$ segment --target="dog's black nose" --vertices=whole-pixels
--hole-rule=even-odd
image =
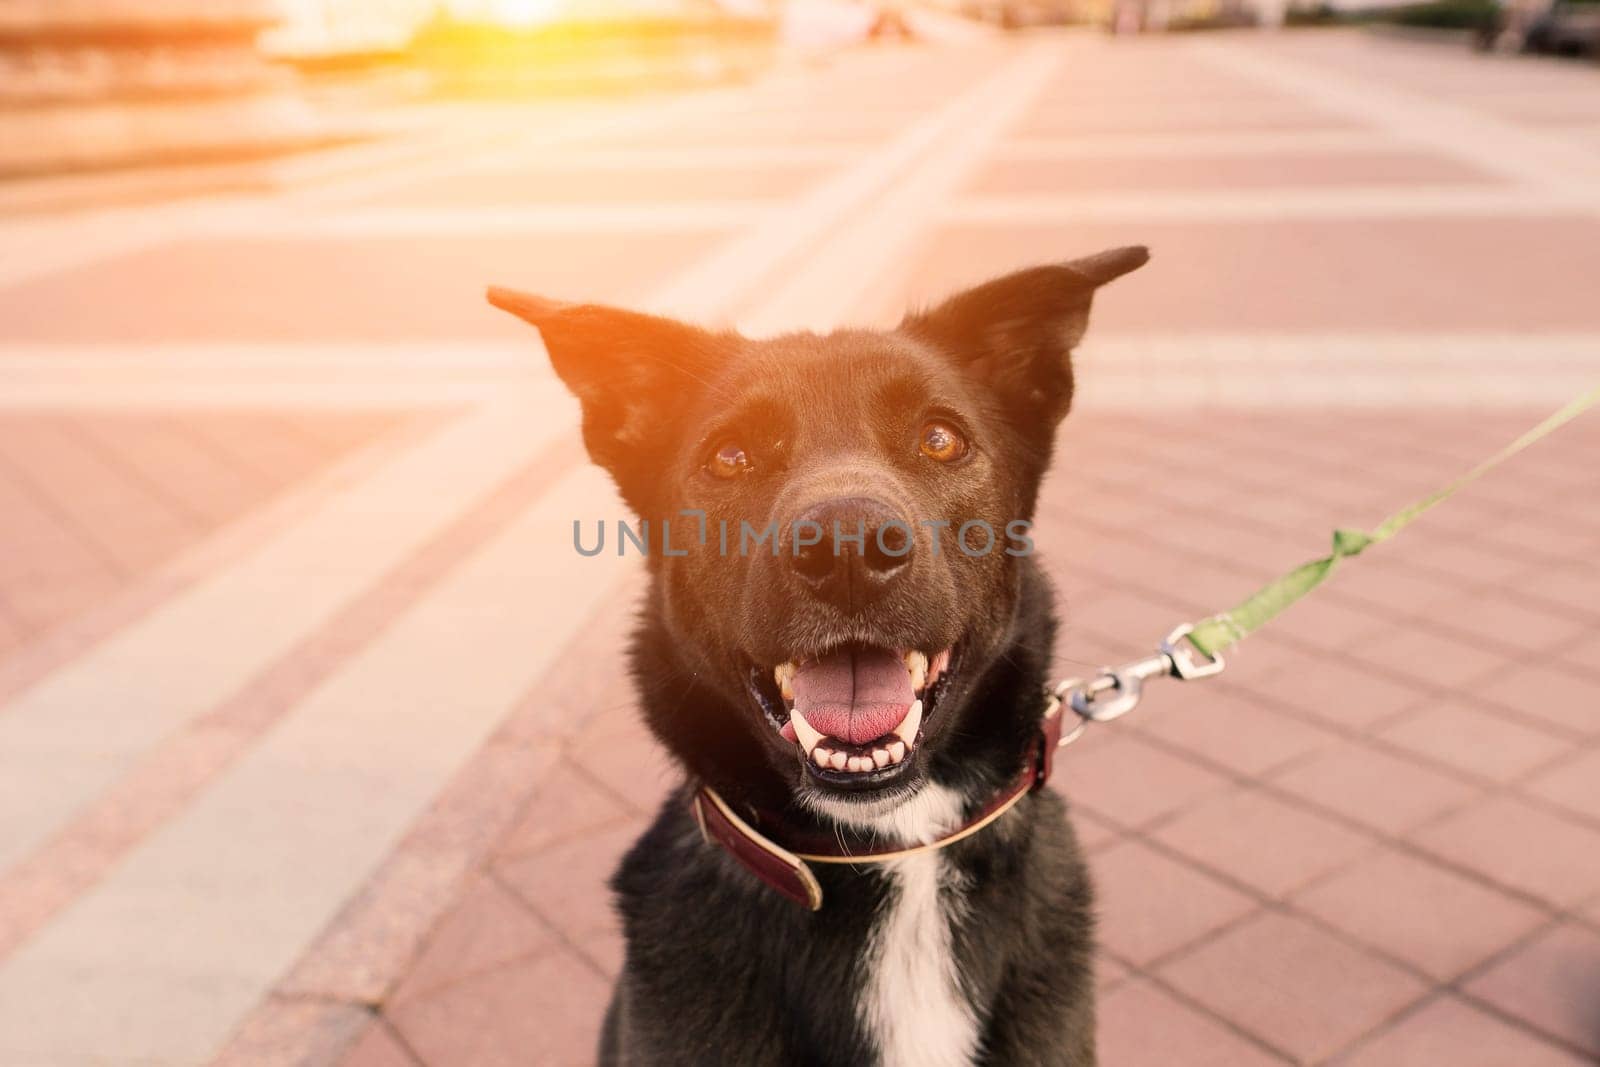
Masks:
[[[914,541],[910,522],[884,502],[872,498],[850,497],[828,500],[808,508],[795,520],[791,535],[791,565],[804,586],[822,600],[846,612],[862,609],[878,598],[908,571]]]

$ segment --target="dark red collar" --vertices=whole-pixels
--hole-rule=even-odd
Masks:
[[[705,839],[722,847],[747,870],[784,896],[815,911],[822,907],[822,889],[808,863],[869,864],[942,848],[974,834],[995,821],[1029,793],[1045,784],[1053,771],[1053,758],[1061,738],[1062,718],[1058,699],[1050,697],[1037,735],[1016,778],[959,827],[931,842],[908,847],[850,852],[835,839],[822,835],[782,834],[785,844],[752,826],[752,821],[777,831],[776,820],[761,818],[752,810],[748,821],[711,787],[702,785],[692,794],[691,808]]]

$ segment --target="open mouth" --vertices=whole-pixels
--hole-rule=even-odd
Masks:
[[[815,657],[784,662],[773,669],[770,684],[758,668],[751,687],[773,726],[783,738],[795,744],[810,775],[830,786],[865,789],[886,784],[906,774],[949,672],[952,649],[931,652],[849,644]]]

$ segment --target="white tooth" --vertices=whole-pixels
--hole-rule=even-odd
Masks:
[[[913,702],[905,717],[893,732],[909,745],[914,744],[921,723],[923,708],[923,702],[919,699]]]
[[[846,767],[848,758],[844,752],[833,752],[830,756],[830,762],[833,769],[843,771]]]
[[[790,712],[790,722],[793,726],[797,737],[803,748],[808,754],[812,752],[822,740],[824,736],[813,728],[797,709]]]
[[[791,661],[778,665],[774,671],[774,678],[785,700],[793,700],[792,680],[797,672],[797,665]]]
[[[870,757],[856,756],[849,759],[849,769],[853,772],[865,772],[873,769],[874,765]]]
[[[888,765],[890,758],[888,752],[883,749],[874,749],[872,753],[872,759],[877,768],[882,768]]]
[[[899,764],[904,758],[907,751],[907,746],[905,742],[897,740],[888,745],[888,757],[894,763]]]
[[[926,655],[919,651],[913,650],[905,654],[904,662],[910,676],[913,692],[920,692],[926,684],[928,663]]]
[[[825,768],[829,765],[832,754],[830,750],[819,746],[812,750],[811,755],[814,762],[820,767]]]

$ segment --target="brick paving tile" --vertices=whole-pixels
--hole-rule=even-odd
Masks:
[[[563,839],[585,835],[598,828],[627,818],[630,813],[621,801],[567,761],[558,759],[530,799],[524,813],[498,846],[501,857],[512,858],[531,853]]]
[[[1331,820],[1293,806],[1257,789],[1242,789],[1196,807],[1156,830],[1154,835],[1166,845],[1268,895],[1278,895],[1352,859],[1372,846],[1370,839]]]
[[[1098,1007],[1098,1051],[1100,1062],[1117,1067],[1171,1067],[1175,1050],[1182,1050],[1182,1067],[1248,1067],[1284,1063],[1282,1059],[1267,1052],[1209,1016],[1189,1006],[1145,980],[1136,979],[1125,983],[1102,999]]]
[[[1455,700],[1444,700],[1410,714],[1380,732],[1382,739],[1420,756],[1498,782],[1510,781],[1570,750],[1571,743],[1535,727],[1516,722],[1507,716],[1467,706]]]
[[[1600,618],[1600,564],[1596,563],[1592,554],[1593,540],[1591,535],[1588,553],[1553,565],[1539,565],[1518,576],[1509,586],[1518,592],[1569,608],[1574,612],[1592,619]]]
[[[1273,712],[1219,685],[1173,692],[1158,704],[1154,694],[1144,702],[1134,726],[1147,734],[1183,748],[1204,759],[1244,775],[1257,775],[1335,742],[1335,735],[1280,713]]]
[[[1274,650],[1269,660],[1265,655],[1257,662],[1242,660],[1230,665],[1234,684],[1341,728],[1362,729],[1416,705],[1429,695],[1424,687],[1375,672],[1345,658],[1336,659],[1302,652]],[[1242,652],[1252,654],[1248,642]]]
[[[654,813],[666,795],[682,778],[682,773],[656,741],[646,733],[642,725],[635,724],[626,732],[599,735],[580,733],[574,741],[571,758],[640,813]],[[596,737],[604,737],[604,744],[595,743]]]
[[[1569,923],[1552,928],[1466,984],[1465,991],[1600,1059],[1600,998],[1595,992],[1600,986],[1600,932]]]
[[[1434,632],[1408,622],[1397,625],[1376,635],[1372,641],[1350,650],[1354,657],[1377,665],[1399,676],[1411,679],[1424,686],[1437,686],[1452,679],[1486,673],[1491,670],[1509,668],[1516,657],[1512,651]]]
[[[1068,751],[1064,790],[1073,803],[1101,815],[1117,825],[1136,827],[1191,804],[1226,787],[1227,779],[1193,763],[1167,753],[1129,734],[1110,738],[1089,751]]]
[[[1096,986],[1099,993],[1103,995],[1129,979],[1134,973],[1128,966],[1120,962],[1108,952],[1101,951],[1096,953],[1094,960]]]
[[[1274,636],[1318,650],[1338,650],[1364,643],[1388,624],[1382,613],[1358,600],[1340,597],[1335,589],[1324,588],[1317,596],[1299,602],[1276,620]]]
[[[609,995],[608,985],[571,951],[557,950],[532,960],[514,963],[388,1007],[385,1012],[403,1041],[427,1067],[524,1067],[531,1062],[557,1067],[578,1067],[592,1063],[600,1026]]]
[[[1594,821],[1600,821],[1600,749],[1592,749],[1578,757],[1542,772],[1524,784],[1524,788],[1529,792],[1563,806],[1579,815]]]
[[[1517,666],[1506,672],[1497,672],[1472,685],[1474,695],[1486,701],[1588,736],[1600,736],[1600,678],[1588,676],[1554,661]]]
[[[1117,827],[1087,811],[1081,810],[1075,807],[1069,807],[1069,818],[1080,846],[1087,852],[1094,852],[1105,848],[1122,839],[1122,833]],[[1064,776],[1057,774],[1051,781],[1051,787],[1059,789]]]
[[[1341,741],[1271,778],[1273,786],[1384,833],[1400,833],[1465,803],[1478,792],[1477,787],[1404,756],[1393,755],[1360,741]]]
[[[1444,599],[1458,594],[1463,583],[1460,577],[1430,570],[1422,566],[1401,564],[1385,557],[1380,548],[1362,556],[1358,564],[1341,568],[1331,585],[1344,597],[1370,605],[1383,619],[1392,620],[1415,615]],[[1390,631],[1378,628],[1360,647],[1380,647]],[[1387,509],[1380,507],[1367,513],[1378,519]]]
[[[1600,887],[1600,832],[1511,796],[1495,796],[1480,802],[1410,835],[1420,846],[1466,868],[1470,868],[1497,882],[1561,906],[1585,899]]]
[[[505,882],[526,904],[571,940],[576,941],[591,933],[608,931],[614,925],[608,882],[623,854],[643,830],[643,820],[629,820],[612,828],[552,846],[523,858],[502,860],[495,867]]]
[[[1075,606],[1069,625],[1073,630],[1088,631],[1119,644],[1140,648],[1160,640],[1175,624],[1173,620],[1185,618],[1190,610],[1180,602],[1123,589],[1094,598],[1085,604]]]
[[[1100,945],[1121,958],[1141,966],[1197,940],[1201,936],[1248,913],[1256,906],[1250,898],[1191,866],[1171,858],[1138,841],[1129,839],[1095,854],[1091,865],[1095,879]]]
[[[375,1021],[362,1035],[344,1057],[339,1062],[341,1067],[419,1067],[419,1062],[401,1042],[390,1027],[381,1021]]]
[[[539,953],[554,944],[555,933],[520,901],[490,878],[477,877],[448,915],[439,922],[412,963],[403,982],[395,992],[391,1001],[403,1000],[457,980]]]
[[[1530,653],[1541,653],[1563,645],[1585,632],[1587,624],[1564,611],[1531,606],[1510,596],[1492,592],[1465,596],[1430,606],[1424,617],[1433,620],[1436,625],[1462,635],[1481,647],[1493,649],[1507,647]]]
[[[1296,906],[1382,952],[1400,958],[1440,980],[1448,980],[1496,952],[1543,921],[1545,913],[1426,860],[1387,848],[1295,895]]]
[[[1593,635],[1585,638],[1562,650],[1559,655],[1560,662],[1600,682],[1600,631]]]
[[[1465,582],[1477,585],[1501,584],[1527,567],[1527,557],[1503,545],[1489,544],[1477,539],[1461,539],[1443,536],[1424,525],[1429,519],[1423,518],[1410,534],[1383,546],[1382,551],[1391,565],[1457,575]],[[1458,594],[1429,605],[1430,613],[1436,618],[1464,624],[1450,608],[1458,607],[1464,611],[1476,610],[1476,597]],[[1436,476],[1425,475],[1424,482]]]
[[[369,1027],[373,1016],[367,1007],[346,1002],[319,998],[271,996],[230,1038],[226,1046],[212,1062],[212,1067],[300,1067],[304,1064],[331,1064]]]
[[[1448,994],[1435,999],[1347,1055],[1332,1061],[1339,1067],[1534,1067],[1581,1067],[1586,1061]]]
[[[1267,911],[1161,968],[1161,976],[1186,994],[1298,1060],[1313,1061],[1331,1055],[1413,1001],[1427,987],[1405,971],[1354,948],[1300,919]]]

